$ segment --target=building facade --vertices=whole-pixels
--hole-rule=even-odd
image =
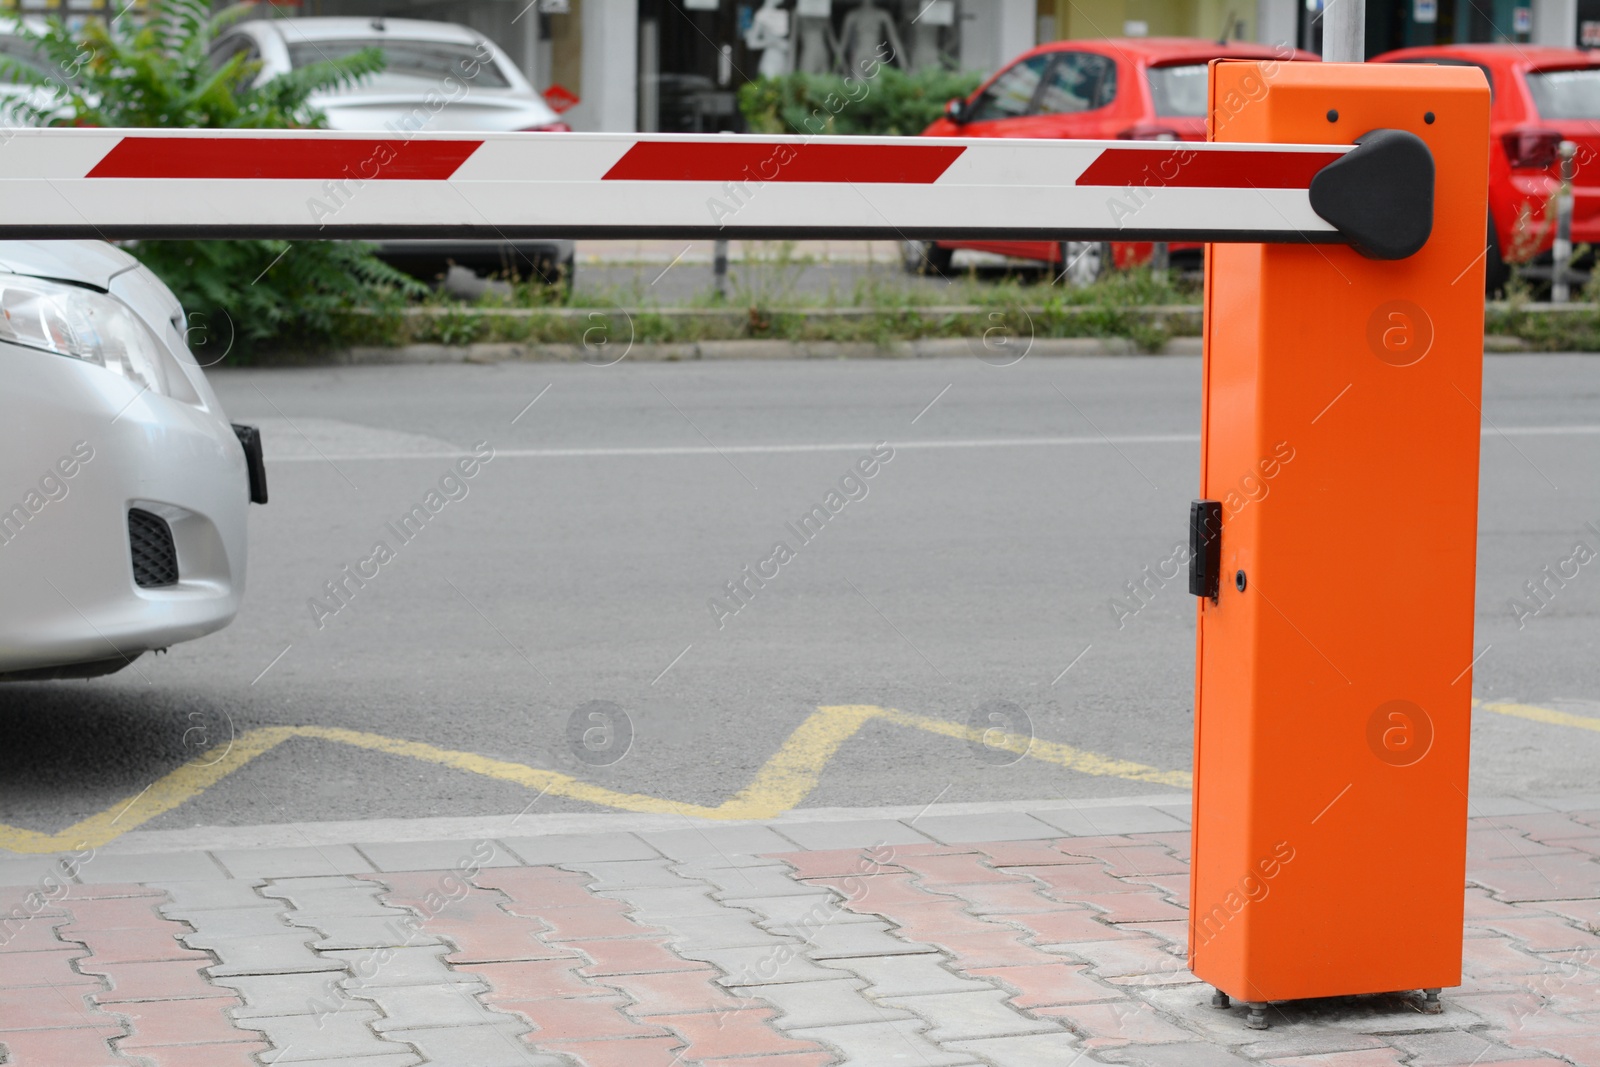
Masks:
[[[460,22],[479,30],[506,50],[575,130],[712,131],[738,129],[737,87],[761,74],[787,70],[846,72],[863,55],[888,47],[903,69],[943,68],[988,73],[1038,42],[1074,38],[1171,35],[1252,40],[1320,50],[1322,0],[302,0],[299,14],[405,17]],[[1369,56],[1403,46],[1461,41],[1505,41],[1576,46],[1583,18],[1600,47],[1600,0],[1366,0]]]

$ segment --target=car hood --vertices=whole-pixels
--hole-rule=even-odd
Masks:
[[[139,262],[125,251],[100,241],[84,240],[80,241],[0,241],[0,271],[42,277],[89,285],[102,290],[110,290],[115,277],[137,266]]]

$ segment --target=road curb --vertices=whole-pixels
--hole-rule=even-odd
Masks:
[[[621,356],[591,347],[564,344],[478,343],[468,345],[416,344],[390,347],[359,346],[333,352],[326,361],[342,365],[489,364],[508,362],[585,362],[599,367],[619,362],[684,362],[729,360],[918,359],[972,357],[1000,366],[1024,358],[1200,355],[1200,337],[1171,338],[1156,352],[1143,351],[1129,338],[1037,338],[1014,357],[1006,350],[987,348],[982,338],[936,338],[880,345],[869,342],[809,342],[761,339],[633,344]]]
[[[634,344],[621,357],[581,345],[503,342],[462,345],[418,344],[395,346],[358,346],[335,351],[317,362],[354,366],[454,364],[496,364],[510,362],[588,363],[600,367],[619,362],[703,362],[733,360],[904,360],[971,357],[999,366],[1025,358],[1197,356],[1203,352],[1201,337],[1173,337],[1153,352],[1141,348],[1131,339],[1118,337],[1039,338],[1013,358],[1008,351],[986,348],[982,338],[934,338],[880,345],[869,342],[814,342],[760,339]],[[1490,334],[1484,338],[1484,352],[1499,354],[1534,352],[1534,348],[1519,338]]]

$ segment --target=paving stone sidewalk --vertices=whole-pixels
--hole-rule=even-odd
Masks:
[[[503,1067],[765,1067],[1127,1064],[1154,1067],[1400,1067],[1600,1065],[1600,798],[1573,805],[1479,801],[1469,830],[1465,984],[1446,993],[1444,1014],[1424,1015],[1413,992],[1274,1005],[1269,1031],[1247,1029],[1242,1008],[1218,1011],[1184,965],[1188,834],[1182,802],[1164,802],[768,824],[697,823],[683,828],[138,854],[109,849],[52,858],[48,873],[20,880],[21,860],[0,860],[0,907],[0,1043],[9,1064],[50,1067],[296,1065]]]

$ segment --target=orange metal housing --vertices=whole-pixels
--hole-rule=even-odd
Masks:
[[[1381,263],[1336,246],[1212,245],[1207,250],[1201,496],[1223,502],[1221,595],[1199,601],[1190,964],[1196,975],[1237,999],[1263,1001],[1450,986],[1460,983],[1477,512],[1489,91],[1477,68],[1220,61],[1212,66],[1210,137],[1220,141],[1347,143],[1378,127],[1411,131],[1428,143],[1436,164],[1434,224],[1428,245],[1409,259]]]

